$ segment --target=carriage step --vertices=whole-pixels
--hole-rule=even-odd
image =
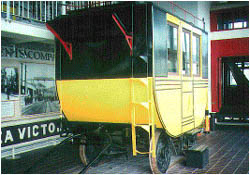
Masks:
[[[142,154],[150,154],[152,152],[141,152],[137,150],[136,151],[137,153]]]
[[[191,167],[198,168],[203,168],[208,164],[209,160],[209,151],[207,146],[205,145],[198,145],[200,146],[195,146],[186,151],[186,165]]]
[[[193,136],[201,132],[203,130],[199,128],[200,129],[196,129],[186,132],[185,135],[188,136]]]

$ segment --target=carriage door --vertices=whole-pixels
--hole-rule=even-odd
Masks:
[[[181,23],[182,27],[180,33],[180,45],[181,49],[180,60],[181,73],[182,95],[182,124],[182,132],[185,132],[194,128],[195,125],[194,120],[194,102],[193,93],[194,95],[193,88],[193,81],[191,69],[191,37],[192,39],[191,27],[185,23]]]

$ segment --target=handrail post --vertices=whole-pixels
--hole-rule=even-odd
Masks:
[[[22,2],[18,1],[18,15],[20,18],[21,14],[21,3]]]
[[[35,5],[36,12],[35,15],[35,19],[38,20],[38,2],[36,0]]]
[[[10,1],[7,1],[7,20],[10,20]]]
[[[15,1],[12,1],[13,5],[12,3],[12,14],[14,17],[15,13]]]
[[[54,19],[54,15],[55,17],[54,12],[54,1],[50,2],[52,3],[52,8],[51,19]]]
[[[62,15],[66,15],[66,1],[62,1]]]
[[[29,4],[30,2],[28,0],[27,5],[27,17],[29,20],[30,14],[29,15],[30,12],[30,5]]]
[[[58,15],[58,2],[56,0],[55,4],[56,2],[56,6],[55,17],[59,16]]]
[[[23,0],[22,2],[22,17],[26,16],[24,14],[24,7],[25,5]]]
[[[45,23],[47,20],[47,10],[46,1],[44,1],[44,8],[45,14],[44,12],[45,19]]]

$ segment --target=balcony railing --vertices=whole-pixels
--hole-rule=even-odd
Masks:
[[[39,22],[43,23],[53,19],[58,16],[67,14],[67,11],[75,10],[94,7],[110,5],[116,2],[106,1],[1,1],[1,13],[2,18],[6,18],[8,20],[27,20],[32,21]]]
[[[68,11],[76,10],[101,6],[107,6],[116,3],[120,3],[117,1],[1,1],[1,7],[2,17],[8,20],[26,20],[39,22],[43,23],[53,19],[58,16],[67,14]],[[177,15],[199,27],[204,29],[205,25],[204,20],[199,18],[195,16],[191,13],[184,9],[179,6],[172,1],[166,1],[167,5],[164,5],[166,9],[172,13]],[[159,1],[158,3],[163,3]]]
[[[112,4],[118,3],[119,2],[111,1],[67,1],[66,4],[66,9],[67,13],[69,11],[82,9],[87,8],[97,7],[104,6],[108,6]]]
[[[62,14],[63,7],[63,2],[61,1],[1,1],[1,11],[2,17],[7,19],[8,20],[30,20],[40,22],[45,22],[49,20],[51,20],[58,16]]]

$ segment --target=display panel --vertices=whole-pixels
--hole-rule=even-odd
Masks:
[[[59,104],[56,96],[55,81],[55,70],[54,65],[41,64],[29,63],[22,63],[21,66],[21,90],[23,95],[22,96],[21,103],[22,109],[21,114],[24,115],[40,114],[43,113],[58,112],[59,110]]]
[[[19,45],[9,46],[5,41],[9,39],[3,38],[3,44],[1,47],[2,52],[1,57],[1,118],[8,120],[9,118],[27,116],[32,117],[33,115],[37,116],[38,115],[46,116],[48,114],[55,113],[59,113],[59,102],[57,98],[55,83],[55,65],[54,54],[49,51],[45,51],[38,46],[43,47],[42,44],[36,43],[31,49],[24,45]]]

